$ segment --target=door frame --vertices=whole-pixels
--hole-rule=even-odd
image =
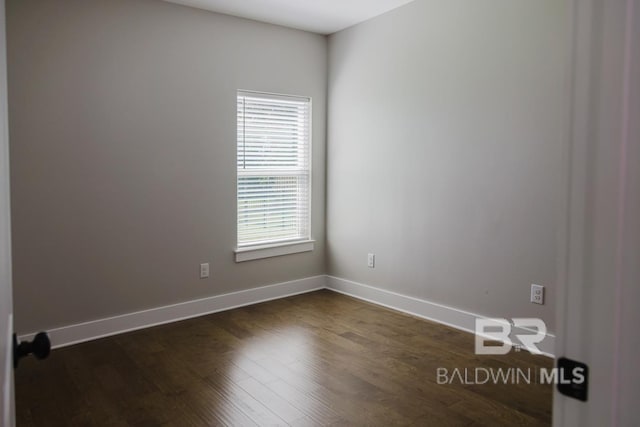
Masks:
[[[640,0],[569,0],[569,63],[567,79],[568,85],[565,148],[566,181],[563,190],[562,218],[559,230],[556,354],[587,363],[590,369],[588,402],[582,402],[554,393],[553,426],[621,426],[640,421],[633,408],[633,398],[640,396],[638,372],[621,372],[621,366],[629,363],[631,355],[640,351],[632,326],[640,322],[640,316],[631,306],[634,301],[640,301],[640,271],[636,266],[640,247],[640,161],[640,133],[638,123],[640,116]]]
[[[7,90],[6,35],[5,0],[0,0],[0,222],[0,299],[0,335],[0,348],[3,354],[0,355],[1,382],[0,423],[4,426],[15,426],[13,366],[13,336],[11,257],[10,197],[9,172],[8,119]]]

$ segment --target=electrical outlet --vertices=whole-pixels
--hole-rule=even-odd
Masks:
[[[210,272],[209,263],[203,263],[201,264],[200,265],[200,277],[201,279],[208,278]]]
[[[531,284],[531,289],[530,302],[537,304],[543,305],[544,303],[544,286],[535,284]]]
[[[369,268],[374,268],[375,266],[375,254],[369,253],[368,255],[368,259],[367,264]]]

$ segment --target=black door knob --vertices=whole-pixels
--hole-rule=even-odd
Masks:
[[[16,334],[13,335],[14,359],[14,368],[17,368],[19,360],[27,355],[32,354],[38,359],[44,359],[50,354],[51,346],[49,338],[46,332],[39,332],[31,342],[25,341],[18,343]]]

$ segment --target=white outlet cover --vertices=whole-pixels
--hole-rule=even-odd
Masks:
[[[200,265],[200,277],[201,279],[208,278],[209,276],[209,263],[203,263],[201,264]]]
[[[368,264],[367,264],[369,268],[374,268],[375,266],[375,254],[370,253],[369,255],[368,253]]]
[[[531,287],[530,302],[537,304],[543,305],[544,303],[544,286],[535,284],[532,284]]]

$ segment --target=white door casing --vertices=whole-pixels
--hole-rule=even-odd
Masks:
[[[8,135],[7,106],[7,91],[6,78],[7,74],[6,55],[5,0],[0,0],[0,384],[1,388],[0,411],[0,422],[2,426],[14,426],[14,420],[12,348],[12,334],[13,330],[12,319],[11,248],[10,225],[9,180],[9,158]]]
[[[571,68],[569,73],[570,91],[567,120],[567,169],[566,204],[561,230],[559,277],[560,290],[557,303],[557,354],[586,363],[590,369],[588,402],[581,402],[555,393],[553,418],[555,426],[623,426],[640,425],[640,416],[634,405],[640,395],[640,371],[632,364],[640,351],[640,333],[634,328],[640,321],[640,312],[636,307],[640,299],[640,0],[571,0]]]

